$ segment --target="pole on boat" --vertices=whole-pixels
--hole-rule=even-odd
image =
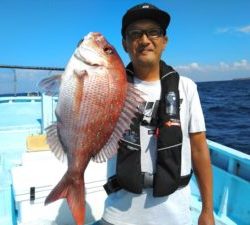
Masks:
[[[13,92],[14,90],[14,96],[18,95],[17,94],[17,76],[16,71],[17,70],[13,69],[14,77],[13,76],[14,88]]]
[[[64,71],[64,68],[62,67],[50,67],[34,66],[28,66],[12,65],[4,65],[0,64],[0,68],[4,68],[17,69],[24,69],[39,70],[49,70]]]

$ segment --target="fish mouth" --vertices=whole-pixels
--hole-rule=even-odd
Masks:
[[[86,46],[80,48],[82,49],[77,51],[74,54],[75,58],[76,58],[85,64],[86,64],[90,66],[96,66],[94,67],[101,66],[105,66],[105,62],[102,57],[101,57],[92,49]]]

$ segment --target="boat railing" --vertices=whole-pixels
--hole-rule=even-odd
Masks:
[[[245,168],[249,168],[250,166],[250,155],[247,154],[236,150],[234,149],[210,140],[207,140],[208,144],[211,154],[212,161],[214,165],[220,165],[220,169],[221,168],[226,171],[237,176],[239,176],[246,180],[250,181],[250,173],[245,173]]]
[[[247,208],[249,207],[249,201],[244,197],[239,198],[238,195],[244,196],[248,196],[250,189],[250,156],[244,153],[237,151],[234,149],[210,140],[207,140],[210,151],[213,168],[214,186],[214,207],[217,214],[220,218],[226,217],[235,218],[239,221],[239,224],[243,224],[242,222],[249,217]],[[230,205],[230,208],[227,206]]]
[[[45,133],[45,129],[54,122],[56,121],[56,119],[55,110],[58,99],[58,97],[54,97],[43,94],[42,93],[41,100],[41,104],[42,116],[41,133]]]
[[[1,97],[0,100],[0,104],[3,103],[11,103],[32,102],[41,102],[41,96],[9,96],[7,97]]]
[[[43,79],[50,76],[55,75],[62,74],[65,68],[57,67],[52,67],[30,66],[8,65],[0,65],[0,96],[1,98],[5,96],[10,97],[8,96],[18,97],[21,95],[34,95],[38,95],[39,91],[38,83]]]

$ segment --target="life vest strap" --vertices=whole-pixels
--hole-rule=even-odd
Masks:
[[[116,192],[122,189],[122,188],[118,182],[117,177],[118,176],[114,175],[108,178],[108,182],[105,184],[103,186],[105,190],[108,195],[112,193]],[[143,183],[143,188],[147,188],[149,187],[153,188],[153,175],[152,175],[148,173],[143,173],[143,178],[144,176]],[[189,182],[192,176],[193,172],[192,169],[190,173],[190,174],[183,176],[180,177],[179,186],[179,188],[182,188],[186,186]]]
[[[119,190],[123,188],[119,185],[117,178],[117,177],[118,176],[114,175],[108,178],[108,182],[105,184],[103,186],[105,190],[108,195],[115,192],[119,191]]]
[[[188,185],[189,182],[192,176],[193,172],[193,170],[191,170],[190,174],[183,176],[180,177],[179,188],[186,187],[184,186]]]

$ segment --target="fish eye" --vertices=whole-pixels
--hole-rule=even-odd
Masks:
[[[104,48],[104,52],[109,55],[113,54],[114,53],[112,48],[108,46]]]

